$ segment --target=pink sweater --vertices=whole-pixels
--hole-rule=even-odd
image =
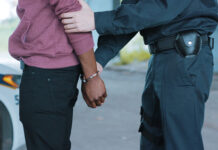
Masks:
[[[94,45],[91,33],[66,34],[60,19],[58,18],[61,13],[80,10],[81,6],[77,0],[19,0],[17,8],[17,13],[21,21],[16,29],[9,39],[9,51],[12,57],[18,60],[23,60],[25,64],[42,68],[60,68],[77,65],[79,62],[76,55],[80,55],[92,49]]]

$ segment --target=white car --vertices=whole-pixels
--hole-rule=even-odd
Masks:
[[[19,86],[21,78],[22,72],[22,71],[19,66],[19,63],[5,63],[5,64],[1,62],[0,65],[0,150],[24,150],[25,148],[25,141],[22,124],[21,123],[19,119]]]

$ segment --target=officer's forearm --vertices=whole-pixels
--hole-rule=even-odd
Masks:
[[[136,32],[134,33],[123,35],[115,35],[117,36],[111,35],[103,35],[99,37],[98,43],[98,47],[95,53],[96,58],[97,62],[98,62],[104,67],[111,59],[115,57],[124,46],[136,35]]]
[[[158,26],[169,22],[176,18],[181,12],[183,12],[192,1],[190,0],[174,0],[156,1],[138,0],[132,1],[123,1],[123,2],[117,9],[112,11],[96,12],[95,15],[95,26],[98,33],[102,35],[107,35],[111,34],[116,35],[127,34],[145,29]]]

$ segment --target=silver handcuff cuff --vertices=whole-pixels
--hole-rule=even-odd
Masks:
[[[98,77],[99,71],[98,71],[94,74],[93,74],[87,78],[85,78],[85,77],[82,73],[80,77],[80,78],[82,82],[82,83],[86,83],[90,80],[96,77],[97,75]]]

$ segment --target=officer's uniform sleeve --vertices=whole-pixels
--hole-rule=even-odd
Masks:
[[[100,63],[104,68],[108,62],[117,55],[122,48],[138,33],[136,32],[132,32],[134,33],[119,35],[112,35],[114,34],[108,35],[101,35],[98,40],[98,47],[95,53],[96,59],[96,61]],[[134,4],[138,1],[136,0],[123,0],[121,4]]]
[[[168,23],[175,18],[185,10],[189,5],[191,1],[192,0],[123,0],[123,2],[117,9],[112,11],[96,12],[95,15],[96,30],[100,35],[111,34],[115,35],[126,34],[139,31],[146,28],[154,27]],[[130,1],[130,3],[127,2]]]
[[[103,35],[99,37],[98,42],[98,47],[95,53],[96,59],[96,61],[100,63],[104,68],[105,66],[112,58],[116,56],[123,47],[136,35],[136,31],[135,33],[120,35]]]

